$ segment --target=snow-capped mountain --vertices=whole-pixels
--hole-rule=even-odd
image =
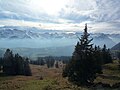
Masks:
[[[22,39],[29,38],[27,39],[42,38],[76,38],[75,32],[66,31],[54,30],[44,30],[46,29],[42,30],[44,29],[40,29],[33,27],[24,27],[10,26],[3,26],[5,27],[0,27],[0,39],[4,38],[5,40],[5,38],[8,39]]]
[[[17,47],[29,47],[29,45],[27,46],[28,42],[30,44],[34,41],[36,40],[36,42],[33,42],[35,44],[30,47],[36,47],[37,45],[37,44],[42,46],[44,44],[42,43],[46,43],[44,45],[46,44],[46,46],[51,47],[52,47],[52,44],[59,44],[58,46],[64,46],[71,45],[75,45],[78,40],[78,36],[80,37],[82,33],[83,32],[80,32],[76,31],[78,32],[73,31],[75,32],[68,31],[52,30],[45,30],[33,27],[27,27],[11,26],[3,26],[5,27],[0,27],[0,36],[1,42],[0,42],[2,46],[2,41],[3,43],[6,39],[7,41],[8,42],[14,46],[15,41],[19,42],[18,41],[18,40],[23,41],[24,41],[24,42],[19,43],[23,45],[17,46]],[[120,41],[120,34],[108,34],[98,33],[94,33],[96,34],[91,34],[91,36],[89,37],[93,38],[93,42],[96,46],[97,45],[103,46],[105,44],[110,48]],[[40,43],[37,43],[37,39],[38,41]],[[14,43],[11,42],[14,40]],[[24,46],[23,43],[24,43],[26,45]],[[6,42],[5,44],[7,44]],[[11,41],[8,41],[9,40]],[[52,40],[52,43],[51,42]]]
[[[108,48],[109,46],[109,48],[115,45],[116,44],[113,39],[109,37],[110,36],[102,33],[94,37],[92,38],[94,38],[93,41],[93,43],[94,41],[96,45],[104,46],[102,45],[105,44],[106,44]]]
[[[0,27],[0,55],[4,55],[3,54],[6,48],[11,48],[15,53],[19,53],[24,56],[36,57],[41,56],[50,56],[48,55],[57,56],[71,56],[74,50],[76,44],[79,40],[78,37],[81,37],[82,33],[83,32],[76,32],[56,30],[45,30],[33,27],[27,27],[9,26],[3,26],[5,27]],[[120,41],[120,34],[113,34],[95,33],[91,33],[90,36],[90,38],[93,38],[93,41],[94,45],[98,45],[102,47],[105,43],[109,49],[110,48],[116,44]]]

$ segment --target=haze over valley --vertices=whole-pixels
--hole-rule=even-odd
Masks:
[[[56,30],[40,29],[35,27],[31,27],[9,26],[2,26],[4,27],[0,27],[0,47],[3,52],[6,48],[11,48],[13,50],[17,53],[19,53],[23,55],[24,56],[59,56],[71,56],[76,44],[79,39],[78,37],[80,37],[82,33],[81,31],[70,31]],[[89,33],[91,34],[91,38],[93,38],[93,41],[94,45],[98,45],[102,47],[105,43],[110,49],[112,47],[119,42],[120,36],[120,34],[113,34],[95,33]]]

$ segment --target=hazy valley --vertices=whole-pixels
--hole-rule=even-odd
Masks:
[[[82,33],[83,32],[77,31],[69,31],[53,30],[49,30],[41,29],[33,27],[28,27],[10,26],[2,26],[4,27],[0,27],[0,54],[2,54],[5,50],[7,48],[11,48],[15,53],[19,53],[24,56],[32,57],[45,56],[71,56],[75,47],[76,44],[79,39],[78,37],[80,37]],[[93,38],[93,41],[94,45],[98,45],[102,47],[105,43],[109,49],[110,48],[112,47],[120,41],[120,34],[113,34],[95,33],[90,33],[91,35],[90,39],[91,38]]]

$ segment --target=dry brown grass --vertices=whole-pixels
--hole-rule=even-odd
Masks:
[[[4,77],[0,77],[0,90],[89,90],[89,88],[85,87],[79,87],[75,86],[68,82],[68,80],[62,77],[62,68],[48,68],[45,66],[34,65],[30,65],[32,72],[32,76],[12,76]],[[118,63],[114,63],[112,64],[108,64],[104,66],[103,73],[102,75],[99,75],[95,81],[95,83],[101,82],[104,83],[111,84],[111,85],[115,83],[120,82],[120,73],[118,73],[117,64]]]
[[[36,78],[37,77],[41,77],[42,76],[44,78],[54,78],[54,79],[58,77],[61,77],[62,71],[62,69],[54,68],[48,68],[45,66],[31,65],[30,65],[32,72],[32,77]]]
[[[67,90],[68,87],[69,90],[73,90],[69,88],[71,88],[71,86],[67,80],[63,78],[62,77],[62,69],[58,68],[60,69],[56,68],[47,68],[46,66],[30,65],[32,72],[32,76],[12,76],[4,77],[0,77],[0,90],[32,90],[32,87],[35,90],[44,90],[42,89],[51,87],[55,89],[55,90],[59,89],[60,90]],[[42,80],[41,78],[42,76]]]

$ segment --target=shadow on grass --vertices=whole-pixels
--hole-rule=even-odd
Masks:
[[[0,72],[0,77],[8,77],[17,76],[15,75],[8,75],[2,72]]]
[[[7,75],[5,73],[1,72],[0,73],[0,77],[6,77]]]
[[[105,79],[103,78],[114,80],[120,80],[120,77],[116,76],[108,75],[100,75],[98,76],[102,78]]]

